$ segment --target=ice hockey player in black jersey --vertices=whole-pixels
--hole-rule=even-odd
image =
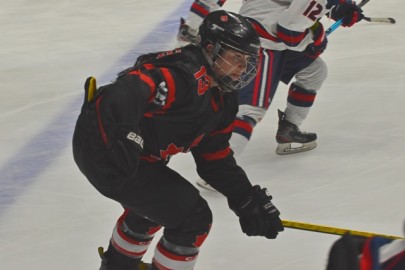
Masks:
[[[191,152],[195,161],[198,174],[227,198],[229,206],[237,215],[243,232],[249,236],[263,236],[273,240],[283,229],[279,212],[273,204],[266,188],[251,184],[244,171],[236,163],[228,142],[233,130],[232,125],[238,109],[237,90],[249,83],[256,74],[260,43],[259,38],[252,26],[244,17],[234,13],[223,11],[214,11],[207,16],[200,27],[197,43],[170,51],[147,54],[139,57],[135,65],[119,74],[115,82],[97,89],[94,78],[90,77],[85,84],[85,100],[75,128],[73,139],[73,153],[76,164],[89,181],[100,193],[120,203],[125,211],[116,223],[107,251],[99,249],[102,261],[100,270],[179,269],[186,270],[194,268],[200,248],[208,234],[212,223],[212,213],[206,202],[192,184],[167,166],[171,156],[181,152]],[[155,249],[151,265],[140,262],[148,248],[155,233],[163,227],[163,234]]]

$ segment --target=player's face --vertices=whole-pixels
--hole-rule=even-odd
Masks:
[[[228,76],[235,81],[239,79],[241,75],[245,72],[248,65],[249,59],[250,61],[250,56],[242,53],[235,50],[230,49],[226,49],[218,56],[215,62],[214,69],[219,79],[223,77]]]

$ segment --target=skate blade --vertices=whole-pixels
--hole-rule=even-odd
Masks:
[[[293,154],[303,152],[309,151],[317,147],[317,145],[316,141],[312,141],[312,142],[300,144],[296,144],[300,146],[295,147],[290,143],[278,144],[276,151],[276,154],[281,155]]]
[[[199,186],[207,190],[217,192],[217,190],[216,190],[202,179],[201,178],[197,180],[196,183]]]

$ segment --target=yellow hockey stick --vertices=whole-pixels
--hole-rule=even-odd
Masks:
[[[97,91],[97,86],[96,79],[93,77],[88,77],[86,80],[84,88],[85,88],[85,102],[89,102],[93,100],[95,92]]]
[[[317,232],[323,233],[327,234],[342,235],[346,233],[349,233],[355,236],[370,237],[377,236],[392,239],[403,239],[403,237],[388,235],[374,233],[347,229],[340,228],[320,225],[294,221],[286,220],[282,220],[283,226],[287,228]]]

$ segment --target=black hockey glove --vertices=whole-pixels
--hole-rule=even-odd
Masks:
[[[140,154],[143,148],[143,140],[139,133],[140,132],[135,132],[124,129],[119,129],[117,132],[115,141],[110,146],[107,154],[110,161],[114,164],[117,169],[122,175],[127,177],[134,176],[138,169],[139,164]]]
[[[354,1],[350,0],[333,0],[329,2],[336,2],[336,6],[330,11],[330,16],[333,20],[337,21],[341,19],[342,19],[342,26],[345,27],[349,27],[360,21],[364,18],[363,11]]]
[[[243,232],[249,236],[263,236],[269,239],[275,239],[279,232],[285,230],[279,217],[280,213],[271,201],[272,197],[268,193],[266,188],[261,189],[259,185],[255,185],[248,196],[240,201],[236,202],[228,201],[230,207],[236,214],[239,218],[239,221]]]
[[[305,50],[309,57],[313,58],[317,58],[319,55],[323,53],[327,46],[328,40],[325,33],[322,23],[318,22],[317,22],[309,29],[312,31],[313,35],[313,43],[310,43]]]

